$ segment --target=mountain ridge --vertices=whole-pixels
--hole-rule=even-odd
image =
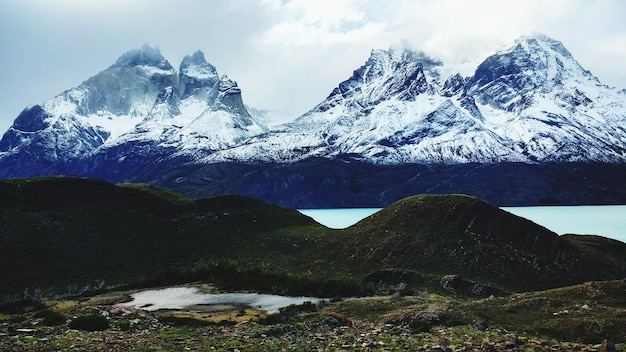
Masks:
[[[414,166],[410,170],[439,165],[462,172],[448,175],[459,180],[471,164],[500,165],[508,171],[507,165],[527,165],[522,172],[533,174],[536,165],[544,165],[553,173],[555,165],[561,165],[557,177],[566,178],[582,164],[594,165],[609,170],[626,168],[626,94],[603,85],[577,62],[562,43],[540,34],[518,38],[511,47],[488,57],[478,65],[472,76],[463,76],[459,70],[421,52],[404,49],[373,50],[366,62],[335,88],[325,100],[291,122],[268,128],[248,112],[238,85],[207,62],[201,50],[184,57],[178,71],[153,47],[146,45],[123,54],[113,65],[79,85],[42,104],[26,108],[0,140],[0,174],[2,178],[59,175],[96,177],[115,182],[148,182],[206,197],[212,174],[229,164],[233,174],[218,192],[250,192],[250,188],[271,187],[264,176],[257,181],[246,178],[250,172],[270,173],[279,169],[288,170],[269,182],[294,186],[285,191],[293,198],[282,205],[299,205],[295,171],[322,177],[318,170],[305,169],[317,159],[346,162],[361,170],[389,166]],[[342,191],[369,176],[349,172],[343,180],[331,175],[314,179],[314,183],[336,185],[321,193],[344,193],[356,201],[360,196]],[[618,179],[598,178],[591,169],[581,177],[613,191],[615,195],[608,203],[626,202],[626,187]],[[549,190],[523,204],[504,200],[505,205],[533,205],[546,198],[558,198],[559,193],[571,193],[576,185],[568,184],[566,189]],[[582,193],[578,199],[565,198],[560,202],[581,204],[595,201]],[[372,183],[374,192],[387,192],[397,186],[391,178],[381,191]],[[305,205],[319,203],[314,191]],[[266,201],[277,202],[277,194],[267,194]],[[454,192],[472,185],[467,184],[449,191]],[[411,182],[420,182],[418,172]],[[437,188],[437,184],[430,184],[425,190]],[[530,191],[520,188],[515,191],[522,194]],[[480,197],[495,201],[483,192]],[[262,182],[249,186],[243,185],[247,182]]]
[[[315,135],[295,146],[288,146],[275,155],[264,155],[248,145],[226,152],[222,159],[245,159],[260,154],[267,160],[281,163],[281,153],[300,159],[313,156],[335,157],[340,154],[353,154],[369,162],[390,164],[411,163],[526,162],[565,162],[588,161],[622,163],[626,161],[624,146],[626,135],[624,131],[626,101],[614,90],[609,89],[579,65],[561,43],[542,35],[519,38],[513,47],[488,58],[479,65],[472,77],[453,75],[442,82],[437,80],[440,63],[415,52],[374,50],[365,64],[354,72],[349,79],[339,84],[324,101],[276,133],[275,139],[300,139],[297,133],[305,131]],[[275,144],[271,136],[251,143]],[[597,100],[603,108],[598,113],[589,107]],[[208,161],[221,160],[218,153],[209,157]],[[430,69],[426,70],[422,61],[429,62]],[[299,151],[305,145],[309,152]],[[606,108],[612,105],[619,108],[613,110]]]

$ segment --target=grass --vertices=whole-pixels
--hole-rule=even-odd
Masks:
[[[171,324],[176,325],[190,326],[199,325],[199,326],[206,325],[235,324],[255,320],[261,320],[267,317],[267,313],[264,311],[253,309],[241,309],[237,311],[231,309],[214,312],[190,311],[183,311],[165,312],[159,315],[163,320]]]
[[[195,332],[191,328],[187,327],[167,327],[159,330],[159,337],[167,339],[187,339],[191,338],[195,336]]]
[[[165,188],[155,186],[142,183],[123,183],[117,185],[120,187],[124,187],[128,188],[135,189],[152,194],[160,198],[165,200],[170,203],[182,205],[185,204],[189,204],[193,202],[193,199],[189,198]]]
[[[543,238],[541,248],[566,248],[573,262],[580,253],[587,263],[601,257],[601,251],[588,249],[582,242],[572,245],[522,219],[508,215],[474,198],[462,196],[423,196],[406,199],[345,230],[332,230],[315,223],[294,210],[277,207],[239,196],[223,196],[194,201],[165,190],[145,185],[116,186],[99,181],[51,178],[29,180],[12,180],[8,192],[18,202],[0,212],[9,230],[3,248],[18,247],[0,258],[5,269],[1,276],[13,284],[1,288],[16,296],[26,288],[49,296],[53,294],[78,294],[95,289],[103,283],[110,287],[143,287],[199,281],[214,281],[224,289],[253,289],[266,292],[323,295],[354,295],[369,292],[361,283],[371,273],[406,269],[428,279],[408,289],[436,289],[440,277],[454,272],[505,292],[533,282],[546,286],[555,277],[570,277],[578,268],[557,268],[546,262],[548,272],[556,270],[566,271],[568,275],[557,275],[558,271],[542,278],[535,269],[527,267],[525,257],[511,259],[511,253],[521,253],[541,260],[552,252],[528,252],[523,243],[512,245],[508,239],[529,232]],[[623,267],[619,252],[604,260],[617,271]],[[595,270],[585,275],[593,277],[606,272],[607,267],[592,266]],[[51,198],[40,199],[41,194],[55,195]],[[489,219],[496,219],[496,226],[489,226]],[[595,248],[605,242],[600,237]],[[468,234],[468,222],[473,226]],[[513,282],[506,277],[517,277]]]
[[[518,294],[506,297],[473,301],[459,307],[488,321],[491,325],[559,339],[587,343],[599,343],[608,338],[613,341],[623,341],[626,337],[626,300],[624,294],[626,290],[626,281],[590,282],[579,285],[543,291]]]
[[[623,294],[626,285],[623,280],[606,282],[597,282],[545,291],[532,292],[497,298],[477,299],[424,291],[411,296],[397,296],[391,295],[346,299],[284,308],[280,314],[284,319],[255,321],[255,314],[252,310],[233,309],[229,314],[229,323],[208,324],[199,313],[177,316],[171,312],[156,312],[156,319],[144,313],[122,316],[111,314],[106,318],[110,325],[106,331],[94,332],[68,329],[71,319],[59,325],[47,326],[32,323],[40,318],[40,312],[54,311],[68,318],[99,314],[98,310],[106,311],[112,297],[123,297],[123,292],[93,297],[78,304],[24,305],[18,313],[20,320],[0,320],[10,336],[16,335],[20,339],[0,340],[0,349],[10,347],[28,351],[40,349],[60,350],[77,349],[88,351],[101,349],[104,340],[111,349],[124,350],[153,351],[177,350],[188,348],[194,350],[230,350],[237,348],[248,351],[339,349],[352,350],[427,350],[437,344],[444,344],[453,349],[468,348],[504,350],[510,345],[521,351],[549,351],[556,346],[562,350],[600,349],[600,344],[605,340],[614,342],[618,351],[623,350],[626,331],[624,324],[625,299]],[[330,326],[324,321],[330,312],[338,312],[354,320],[355,328]],[[478,329],[473,323],[478,317],[488,322],[488,329]],[[21,335],[17,332],[17,328],[28,328],[34,331]],[[585,309],[585,313],[574,312],[573,307]],[[553,312],[571,311],[557,315]],[[585,303],[590,309],[581,308]],[[434,316],[446,317],[438,320]]]
[[[48,177],[35,179],[0,181],[0,221],[4,226],[0,242],[0,301],[9,302],[58,296],[80,296],[103,289],[151,287],[192,282],[211,282],[221,289],[332,297],[368,295],[384,292],[428,292],[442,294],[441,277],[455,273],[463,284],[495,288],[504,293],[554,288],[588,281],[621,278],[626,261],[626,244],[595,236],[559,236],[526,220],[502,211],[476,198],[459,195],[424,195],[404,199],[345,230],[330,230],[294,210],[271,205],[245,197],[229,195],[193,200],[156,187],[140,184],[114,185],[97,180]],[[476,297],[469,292],[457,292],[457,298]],[[498,323],[498,312],[486,306]],[[378,315],[387,314],[374,307],[369,307]]]

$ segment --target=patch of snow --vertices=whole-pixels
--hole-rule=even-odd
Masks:
[[[144,71],[150,76],[155,75],[172,75],[176,74],[176,72],[173,68],[168,70],[166,70],[156,67],[147,65],[143,65],[141,66],[137,66],[140,68]]]
[[[212,78],[218,78],[218,75],[212,70],[207,67],[198,65],[191,65],[184,69],[182,73],[187,76],[195,79],[202,80]]]
[[[149,311],[154,311],[168,309],[183,309],[186,307],[196,305],[225,305],[244,306],[255,309],[263,310],[269,313],[277,313],[280,308],[295,304],[301,304],[305,302],[317,303],[321,298],[299,296],[299,297],[252,293],[227,293],[215,294],[203,293],[199,288],[191,287],[170,287],[161,289],[141,291],[131,295],[132,301],[119,304],[120,306],[133,307]]]
[[[72,102],[67,100],[63,95],[59,95],[49,100],[43,104],[43,108],[47,111],[53,115],[57,116],[71,114],[75,113],[77,108],[76,104]]]

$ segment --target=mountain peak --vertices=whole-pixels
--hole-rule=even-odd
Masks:
[[[521,47],[527,52],[543,52],[569,59],[573,59],[571,54],[561,42],[541,33],[533,33],[529,35],[522,36],[515,40],[515,46],[508,50],[514,50]]]
[[[470,90],[476,93],[479,101],[499,109],[521,112],[533,104],[533,100],[551,92],[561,90],[567,86],[574,90],[579,88],[583,90],[590,86],[600,85],[599,81],[588,71],[583,69],[561,42],[542,34],[535,33],[531,35],[518,38],[512,46],[489,57],[479,65],[469,82]]]
[[[220,110],[227,111],[233,114],[242,116],[247,119],[251,118],[243,103],[241,95],[241,91],[236,82],[230,79],[227,75],[223,75],[220,80],[218,94],[215,103],[211,108],[212,110],[216,111]]]
[[[162,56],[158,47],[145,44],[139,49],[133,49],[121,55],[113,65],[108,68],[123,67],[148,66],[158,68],[164,70],[172,70],[173,66]]]
[[[204,54],[201,50],[197,50],[190,56],[191,55],[186,55],[183,59],[181,66],[185,66],[185,63],[190,64],[203,64],[207,63]]]
[[[190,56],[188,55],[184,57],[180,65],[180,69],[179,70],[181,74],[184,74],[190,77],[195,77],[200,79],[209,77],[207,76],[213,77],[217,75],[217,71],[215,67],[207,62],[204,55],[202,51],[199,50]]]
[[[341,83],[332,92],[327,99],[312,110],[322,112],[340,104],[344,101],[349,105],[362,108],[375,105],[385,100],[396,99],[405,101],[414,100],[416,96],[429,90],[429,86],[424,73],[424,63],[420,60],[422,56],[418,53],[408,50],[390,50],[374,49],[365,64],[353,72],[352,76],[347,80]]]
[[[180,65],[179,74],[180,95],[182,99],[186,98],[192,95],[196,96],[200,99],[212,104],[216,97],[219,84],[219,78],[218,73],[215,67],[207,62],[202,51],[198,50],[190,56],[188,55],[184,57]]]

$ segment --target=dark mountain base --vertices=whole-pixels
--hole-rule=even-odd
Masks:
[[[48,177],[0,182],[0,302],[21,298],[78,294],[106,287],[149,287],[188,282],[212,282],[224,289],[237,290],[252,289],[265,292],[333,297],[338,294],[351,296],[404,282],[409,288],[442,287],[458,294],[541,290],[596,280],[623,279],[626,272],[626,244],[597,236],[560,236],[525,219],[517,217],[477,198],[460,195],[423,195],[406,198],[343,230],[331,230],[294,210],[267,204],[251,198],[229,195],[193,200],[160,188],[143,185],[114,185],[97,180]]]
[[[499,206],[564,205],[599,204],[626,204],[626,165],[589,163],[549,164],[500,163],[496,164],[424,165],[417,164],[399,165],[376,165],[360,162],[323,159],[319,158],[288,164],[250,164],[226,163],[190,166],[161,172],[158,177],[143,176],[148,179],[134,181],[147,181],[196,198],[227,192],[251,196],[269,203],[295,208],[374,207],[383,207],[405,197],[416,194],[450,194],[459,193],[473,195]]]

